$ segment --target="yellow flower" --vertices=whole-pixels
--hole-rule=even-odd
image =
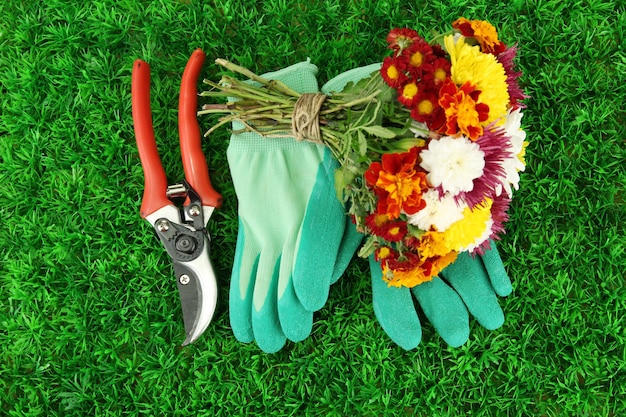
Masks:
[[[432,280],[433,277],[425,272],[419,265],[409,269],[399,269],[393,270],[386,265],[384,265],[382,269],[383,279],[387,283],[389,287],[402,287],[402,286],[410,288]]]
[[[448,246],[449,250],[459,252],[473,249],[480,244],[491,235],[491,228],[493,221],[491,218],[491,208],[493,201],[487,198],[484,202],[472,208],[466,207],[463,212],[463,218],[453,224],[443,233],[445,241]]]
[[[486,104],[489,108],[489,115],[484,125],[488,124],[502,118],[506,115],[510,98],[508,92],[507,78],[504,67],[497,60],[495,56],[481,52],[479,47],[466,44],[462,37],[455,41],[453,35],[449,35],[444,39],[446,49],[450,55],[451,63],[451,77],[456,86],[461,86],[468,82],[481,92],[477,102]]]
[[[441,271],[456,260],[458,253],[453,251],[442,256],[433,262],[431,273],[432,276],[438,276]]]
[[[422,235],[420,239],[419,252],[423,258],[429,258],[437,256],[442,256],[450,252],[449,248],[445,241],[445,237],[444,233],[433,231],[428,231]]]

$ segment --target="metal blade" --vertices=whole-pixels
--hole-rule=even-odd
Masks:
[[[217,285],[214,272],[208,255],[208,250],[204,250],[197,259],[189,262],[174,262],[174,269],[176,274],[181,304],[186,335],[186,339],[182,345],[185,346],[194,342],[200,337],[209,325],[212,319],[217,303]],[[208,247],[208,237],[204,244]]]
[[[177,284],[181,303],[186,339],[182,345],[185,346],[195,341],[199,335],[194,337],[194,333],[197,327],[200,310],[202,303],[202,293],[200,284],[195,273],[184,265],[174,261],[174,268],[177,279]]]

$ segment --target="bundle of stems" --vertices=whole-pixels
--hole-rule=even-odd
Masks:
[[[253,132],[268,138],[277,137],[294,137],[324,144],[330,148],[336,158],[344,165],[352,159],[365,157],[369,153],[379,154],[398,150],[398,145],[407,147],[415,143],[415,134],[409,130],[407,123],[410,119],[408,111],[397,103],[393,95],[395,91],[386,85],[377,71],[357,83],[350,83],[340,92],[335,92],[324,99],[316,114],[307,117],[316,121],[319,126],[319,137],[302,137],[302,132],[294,132],[294,113],[297,103],[303,94],[293,90],[279,80],[268,80],[245,68],[223,59],[217,59],[215,63],[248,79],[241,80],[225,74],[218,83],[205,79],[204,83],[210,86],[210,90],[202,92],[200,96],[226,99],[226,103],[205,104],[197,115],[219,114],[223,116],[206,132],[205,137],[224,125],[236,122],[241,123],[243,128],[232,133]],[[407,139],[409,143],[402,144],[402,139]],[[375,141],[367,139],[376,137]]]

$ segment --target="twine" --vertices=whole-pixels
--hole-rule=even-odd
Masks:
[[[319,113],[323,103],[327,96],[321,93],[305,93],[299,97],[295,104],[292,117],[292,132],[297,141],[307,140],[316,143],[323,144],[321,134],[319,122]]]

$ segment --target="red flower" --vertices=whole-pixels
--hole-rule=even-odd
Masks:
[[[373,188],[379,199],[377,211],[388,216],[390,220],[398,218],[402,210],[408,214],[414,214],[425,207],[425,203],[422,199],[423,192],[428,189],[425,172],[417,171],[417,148],[413,148],[406,153],[383,154],[381,162],[373,162],[365,173],[365,178],[368,185]]]
[[[388,44],[389,44],[389,48],[399,52],[408,47],[419,40],[423,40],[416,31],[411,29],[405,28],[395,28],[389,32],[386,39]]]
[[[403,221],[389,221],[389,217],[384,214],[373,213],[366,217],[365,222],[371,233],[384,239],[389,242],[400,242],[407,234],[407,224]]]
[[[375,251],[374,255],[377,262],[381,262],[381,264],[386,265],[387,262],[391,260],[395,260],[399,257],[399,253],[391,247],[387,246],[381,246]]]
[[[432,47],[424,40],[420,38],[404,50],[403,50],[402,55],[406,57],[407,65],[407,70],[416,78],[421,78],[424,73],[432,72],[432,64],[434,57]]]
[[[418,96],[419,90],[420,90],[417,84],[414,80],[410,80],[398,89],[398,100],[404,105],[409,108],[411,108],[416,104]]]
[[[435,57],[432,64],[433,83],[437,85],[442,85],[445,81],[450,76],[450,72],[451,64],[446,58],[439,57]]]
[[[365,218],[365,223],[371,232],[373,234],[377,236],[382,236],[384,233],[385,225],[389,222],[389,218],[386,214],[382,214],[378,212],[376,212],[369,215]]]
[[[430,130],[437,132],[445,131],[446,118],[444,110],[439,104],[437,95],[430,90],[419,95],[416,100],[416,103],[411,112],[411,117],[418,122],[425,123]]]
[[[385,82],[392,88],[397,89],[401,87],[405,83],[408,78],[405,73],[405,64],[402,60],[390,57],[386,57],[383,61],[381,69],[381,75]]]

